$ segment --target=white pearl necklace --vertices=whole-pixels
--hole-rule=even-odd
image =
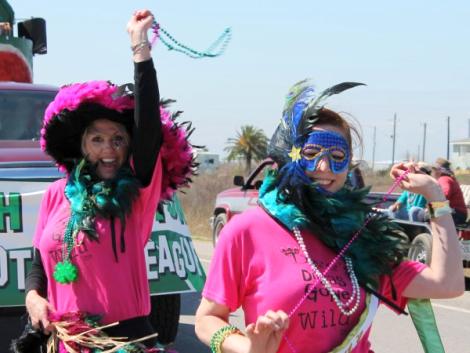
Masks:
[[[301,234],[298,228],[294,226],[293,231],[300,248],[317,278],[322,282],[323,286],[327,289],[341,312],[346,316],[350,316],[356,312],[359,306],[361,297],[359,284],[353,268],[352,261],[349,257],[343,255],[346,265],[348,274],[350,278],[352,286],[352,292],[350,298],[343,304],[334,291],[331,284],[328,280],[313,262],[309,255]]]

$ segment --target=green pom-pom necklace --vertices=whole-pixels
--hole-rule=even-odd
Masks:
[[[78,278],[78,268],[71,262],[70,255],[76,241],[76,236],[79,231],[74,231],[75,217],[72,215],[70,218],[65,231],[63,239],[62,257],[62,261],[57,263],[54,271],[53,276],[56,282],[63,284],[69,284],[75,282]]]
[[[69,260],[65,260],[65,261],[57,263],[55,267],[55,270],[53,275],[55,280],[59,283],[64,284],[69,284],[76,281],[78,277],[78,270],[76,266],[72,264]]]

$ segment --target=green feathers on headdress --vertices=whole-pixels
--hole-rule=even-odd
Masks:
[[[285,98],[285,102],[282,114],[283,115],[287,113],[285,112],[292,111],[293,106],[297,101],[299,97],[305,90],[309,88],[312,89],[312,94],[313,92],[313,86],[314,88],[312,81],[309,79],[305,79],[301,81],[300,81],[295,84],[289,89],[288,93]]]

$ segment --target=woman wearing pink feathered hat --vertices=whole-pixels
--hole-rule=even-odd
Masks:
[[[27,279],[26,306],[33,326],[53,335],[49,340],[60,352],[98,352],[125,346],[132,347],[132,352],[145,352],[156,345],[155,334],[147,318],[150,311],[150,300],[143,249],[149,237],[158,201],[168,199],[177,188],[188,184],[194,166],[192,150],[187,138],[189,132],[181,125],[176,125],[170,113],[161,106],[158,87],[147,34],[155,18],[148,10],[140,10],[133,14],[127,26],[135,68],[135,85],[118,86],[106,81],[91,81],[62,87],[54,100],[46,110],[41,137],[41,146],[66,173],[66,177],[55,182],[48,188],[43,198],[34,239],[35,257],[33,268]],[[103,327],[118,322],[117,326]],[[72,335],[86,331],[80,336]]]

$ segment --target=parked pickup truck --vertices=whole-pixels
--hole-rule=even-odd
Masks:
[[[217,195],[213,215],[210,220],[214,245],[216,244],[219,234],[223,227],[234,215],[242,212],[246,209],[257,206],[258,196],[258,191],[261,185],[264,174],[264,169],[273,167],[274,161],[267,159],[260,163],[252,173],[246,178],[239,176],[234,176],[234,184],[236,187],[223,191]],[[412,259],[425,263],[429,263],[431,256],[432,244],[431,229],[428,222],[412,222],[395,219],[393,221],[399,223],[410,240],[411,244],[408,256]],[[463,224],[456,227],[461,238],[461,245],[464,269],[466,277],[470,277],[470,224]],[[386,201],[383,201],[385,197],[386,193],[378,192],[370,192],[367,199],[381,208],[386,208],[398,199],[400,193],[393,193],[387,196]],[[348,178],[348,182],[353,186],[357,180],[361,180],[359,168],[353,173],[351,173],[352,178]],[[467,206],[470,207],[470,186],[462,185]]]
[[[31,266],[32,258],[32,239],[42,196],[50,183],[63,176],[39,147],[39,132],[45,108],[58,91],[56,87],[22,83],[0,82],[0,331],[0,352],[7,352],[10,339],[19,335],[22,329],[19,317],[25,313],[24,302],[25,276]],[[178,326],[180,310],[180,293],[201,291],[205,278],[204,271],[196,254],[179,200],[175,195],[172,201],[158,206],[151,238],[144,249],[147,265],[147,270],[152,298],[151,320],[159,334],[160,343],[169,343],[175,339]]]

